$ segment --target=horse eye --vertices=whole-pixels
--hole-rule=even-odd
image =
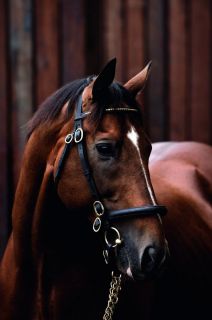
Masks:
[[[115,153],[115,150],[113,144],[109,143],[100,143],[96,145],[97,152],[98,152],[100,156],[107,158],[114,157]]]

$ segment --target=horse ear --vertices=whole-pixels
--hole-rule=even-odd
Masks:
[[[131,92],[133,96],[136,96],[139,92],[143,90],[147,81],[151,68],[151,66],[152,62],[150,61],[144,69],[139,73],[132,78],[126,83],[124,85],[125,88]]]
[[[94,82],[92,90],[92,97],[94,101],[98,99],[98,98],[102,93],[102,92],[106,91],[113,81],[115,76],[116,62],[116,58],[115,58],[111,60],[110,60],[101,72],[97,77]]]

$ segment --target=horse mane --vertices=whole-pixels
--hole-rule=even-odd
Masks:
[[[67,112],[64,120],[68,120],[70,112],[72,108],[75,104],[80,95],[84,91],[85,87],[89,85],[95,76],[88,76],[90,77],[75,80],[65,85],[59,89],[51,95],[40,105],[38,109],[30,120],[27,124],[27,137],[29,138],[33,131],[39,126],[44,123],[47,123],[54,120],[58,115],[63,107],[65,103],[69,101]],[[97,100],[98,108],[91,114],[90,119],[93,123],[93,124],[97,125],[101,119],[105,108],[109,106],[116,108],[123,106],[126,104],[131,107],[138,108],[136,101],[126,89],[117,82],[113,82],[105,93]]]
[[[47,122],[54,120],[58,115],[66,102],[70,101],[69,105],[69,109],[66,116],[67,118],[71,107],[75,104],[78,97],[82,92],[87,85],[91,82],[93,77],[89,77],[75,80],[66,84],[44,100],[27,124],[27,137],[29,137],[34,130],[40,125]]]

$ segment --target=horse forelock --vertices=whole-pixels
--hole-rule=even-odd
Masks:
[[[116,108],[117,110],[121,108],[130,107],[134,109],[136,109],[140,112],[141,111],[136,100],[134,98],[130,93],[129,91],[125,89],[122,85],[115,81],[106,89],[108,90],[103,91],[101,95],[99,96],[97,101],[93,101],[95,105],[95,106],[89,116],[89,120],[96,129],[101,122],[104,114],[106,110],[112,108],[115,112]]]

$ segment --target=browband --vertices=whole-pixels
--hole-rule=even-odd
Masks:
[[[108,112],[114,112],[118,111],[129,112],[139,112],[137,109],[133,108],[122,107],[118,107],[116,108],[106,108],[105,111]]]

